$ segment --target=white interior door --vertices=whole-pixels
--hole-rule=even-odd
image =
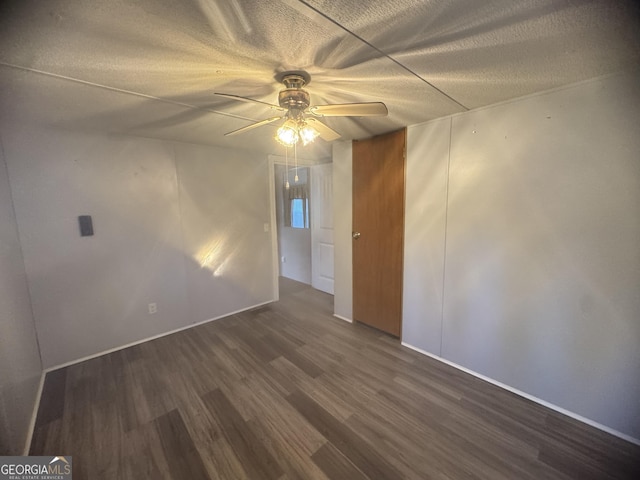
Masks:
[[[333,166],[331,163],[311,166],[311,182],[310,203],[312,254],[312,286],[317,289],[334,295],[334,238],[333,215],[333,183],[332,178]]]

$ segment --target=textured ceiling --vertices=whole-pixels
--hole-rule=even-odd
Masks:
[[[275,126],[264,126],[235,137],[223,137],[223,133],[274,115],[259,105],[237,102],[213,95],[214,91],[246,96],[276,104],[281,85],[274,80],[275,73],[293,69],[306,69],[313,78],[308,88],[313,104],[382,101],[390,108],[388,118],[332,118],[325,121],[346,139],[362,138],[458,112],[614,72],[637,68],[640,64],[639,12],[636,2],[609,0],[591,1],[569,0],[415,0],[375,1],[349,0],[26,0],[4,1],[0,9],[0,99],[3,117],[20,118],[74,130],[94,130],[256,150],[265,153],[283,153],[273,138]],[[329,156],[331,147],[320,139],[299,154],[310,157]]]

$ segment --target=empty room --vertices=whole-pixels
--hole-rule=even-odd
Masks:
[[[421,0],[381,1],[275,0],[11,0],[0,3],[0,478],[149,479],[366,480],[421,479],[640,479],[640,4],[631,0]]]

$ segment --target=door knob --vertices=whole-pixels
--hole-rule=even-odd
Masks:
[[[352,238],[355,240],[359,239],[361,235],[361,233],[359,232],[354,232],[356,231],[352,232]]]

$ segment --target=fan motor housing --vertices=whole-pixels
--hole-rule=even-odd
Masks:
[[[285,85],[285,89],[280,91],[278,97],[279,106],[289,109],[294,109],[302,111],[310,105],[310,97],[307,91],[303,90],[303,87],[310,81],[310,77],[306,72],[300,71],[295,71],[291,72],[283,72],[278,80]]]
[[[294,108],[302,110],[306,109],[310,104],[310,99],[309,94],[305,90],[294,88],[288,88],[279,92],[278,99],[279,105],[284,108]]]

